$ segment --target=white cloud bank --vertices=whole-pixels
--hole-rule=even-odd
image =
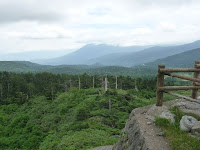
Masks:
[[[165,44],[170,44],[191,42],[200,39],[200,8],[200,0],[169,0],[165,1],[161,0],[101,0],[99,1],[89,0],[11,0],[0,0],[0,53],[9,52],[40,50],[63,49],[74,49],[90,43],[102,43],[125,46],[134,45]]]

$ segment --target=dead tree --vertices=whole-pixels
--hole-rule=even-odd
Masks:
[[[93,88],[95,88],[95,79],[93,75]]]
[[[69,82],[70,86],[70,90],[72,87],[72,80],[70,78]]]
[[[7,86],[7,98],[9,98],[10,87],[10,83],[8,81]]]
[[[107,75],[105,78],[105,91],[109,90],[108,89],[108,86]]]
[[[79,84],[79,91],[81,87],[81,85],[80,76],[78,76]]]
[[[0,84],[1,96],[2,99],[3,97],[3,89],[2,84]]]
[[[139,91],[137,85],[137,81],[135,79],[135,90],[138,92]]]
[[[118,83],[117,79],[118,79],[116,75],[115,89],[118,89]]]
[[[53,89],[54,91],[53,87],[53,83],[51,81],[51,98],[53,102],[54,98],[54,92]]]
[[[111,110],[111,106],[112,108],[111,104],[112,106],[111,101],[111,100],[109,98],[109,110]]]

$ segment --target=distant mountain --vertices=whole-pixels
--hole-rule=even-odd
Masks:
[[[136,77],[147,76],[149,77],[155,75],[155,70],[136,68],[131,68],[115,66],[101,66],[97,64],[88,66],[89,65],[64,65],[56,66],[44,65],[40,65],[33,63],[25,61],[0,61],[0,71],[14,72],[19,73],[27,73],[29,72],[34,73],[47,72],[57,74],[67,74],[78,75],[86,73],[86,74],[95,75],[116,75],[121,76],[119,75]]]
[[[142,65],[142,67],[152,69],[157,69],[157,67],[159,64],[163,64],[167,66],[165,67],[174,67],[172,68],[177,67],[182,67],[180,68],[189,67],[193,67],[194,65],[194,61],[200,61],[200,48],[192,50],[189,51],[174,55],[161,59],[159,59],[153,62],[147,63]],[[139,67],[141,67],[140,65]]]
[[[15,72],[19,73],[22,72],[36,72],[40,69],[40,65],[28,62],[22,61],[0,61],[0,71]]]
[[[88,64],[96,63],[100,63],[104,65],[124,66],[125,66],[129,67],[149,62],[169,56],[180,53],[188,51],[193,49],[200,48],[200,41],[195,41],[195,42],[187,44],[175,46],[171,46],[165,47],[157,46],[149,48],[146,49],[138,52],[126,53],[119,53],[111,54],[92,59],[88,61]]]
[[[110,54],[115,53],[120,53],[134,52],[142,50],[150,46],[136,46],[124,47],[114,46],[103,44],[98,45],[90,44],[83,47],[76,51],[61,57],[59,57],[52,59],[38,61],[34,61],[41,64],[56,65],[71,65],[84,64],[88,64],[88,61],[95,58]],[[92,64],[96,64],[95,60],[94,62],[93,60]],[[99,62],[97,63],[101,64],[103,63]]]

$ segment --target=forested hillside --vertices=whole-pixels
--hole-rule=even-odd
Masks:
[[[153,103],[150,99],[155,97],[155,91],[156,79],[135,79],[128,77],[118,77],[118,85],[116,90],[116,76],[108,76],[109,85],[108,87],[108,91],[104,91],[104,78],[101,76],[90,76],[85,74],[80,76],[81,85],[79,83],[78,76],[66,75],[56,75],[48,73],[30,74],[19,74],[3,72],[4,73],[0,73],[0,105],[0,145],[1,149],[65,149],[69,150],[80,149],[86,149],[102,145],[113,144],[118,140],[118,136],[125,123],[126,119],[133,108]]]
[[[200,48],[192,50],[191,51],[185,52],[178,54],[174,55],[161,59],[159,59],[153,62],[148,63],[138,66],[140,68],[142,67],[152,69],[157,69],[157,66],[160,64],[165,64],[167,68],[168,67],[182,67],[180,68],[193,67],[194,65],[194,61],[199,60],[200,60]]]
[[[97,65],[62,65],[58,66],[42,65],[37,64],[26,61],[0,61],[0,71],[14,72],[19,73],[34,73],[47,72],[57,74],[62,74],[64,73],[74,75],[80,75],[86,73],[92,75],[114,75],[121,76],[119,75],[136,77],[147,76],[155,76],[156,72],[156,71],[150,69],[136,68],[132,68],[116,66],[104,66],[96,64]]]
[[[82,150],[104,145],[111,145],[116,143],[123,128],[130,112],[135,108],[155,103],[156,89],[156,78],[134,78],[122,76],[100,76],[98,75],[92,76],[85,74],[79,75],[40,73],[32,74],[34,73],[19,74],[15,73],[1,72],[0,77],[0,148],[3,149],[43,149],[41,150],[51,149]],[[187,84],[186,82],[178,83],[176,80],[166,79],[166,85]],[[106,92],[106,84],[108,89]]]

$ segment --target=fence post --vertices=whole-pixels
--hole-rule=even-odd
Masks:
[[[162,73],[161,74],[160,69],[165,69],[165,65],[158,65],[158,69],[157,84],[157,101],[156,106],[162,106],[163,102],[163,91],[159,91],[159,87],[163,87],[164,85],[164,73]]]
[[[198,90],[199,89],[193,89],[192,92],[192,97],[193,99],[197,99],[197,98],[198,94],[197,96],[198,92],[197,94]],[[195,65],[200,64],[200,62],[199,61],[195,61],[194,68],[196,69],[200,69],[200,67]],[[200,73],[200,72],[194,72],[194,78],[198,78]],[[193,86],[198,86],[194,83],[196,82],[193,82]]]

